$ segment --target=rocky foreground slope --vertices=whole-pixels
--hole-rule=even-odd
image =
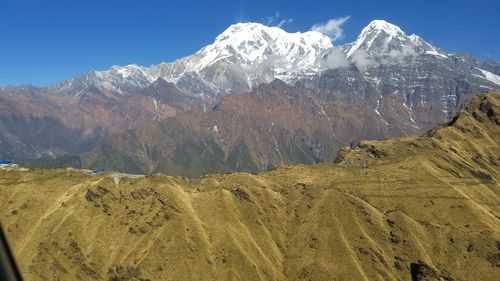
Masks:
[[[500,145],[500,94],[489,94],[476,97],[449,123],[418,138],[406,138],[380,142],[372,141],[362,142],[354,149],[344,149],[339,152],[335,164],[285,166],[270,172],[258,174],[239,173],[207,176],[193,179],[155,175],[135,178],[111,173],[91,176],[76,170],[59,170],[8,171],[0,172],[0,220],[6,232],[24,277],[28,280],[463,280],[497,280],[500,273]]]

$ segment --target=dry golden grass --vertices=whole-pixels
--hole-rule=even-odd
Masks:
[[[363,142],[355,149],[342,151],[336,164],[286,166],[270,172],[254,175],[243,173],[212,175],[194,179],[158,175],[136,178],[121,177],[109,173],[92,177],[76,170],[0,171],[0,219],[26,280],[410,280],[498,280],[500,275],[500,145],[500,94],[489,94],[475,98],[451,125],[438,128],[419,138],[408,138],[379,142]]]

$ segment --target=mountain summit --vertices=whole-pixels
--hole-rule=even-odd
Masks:
[[[164,62],[150,67],[144,67],[133,64],[125,66],[114,66],[104,71],[91,71],[75,78],[50,87],[50,91],[67,93],[76,96],[94,86],[99,89],[126,96],[134,94],[160,78],[174,84],[187,94],[209,102],[230,92],[245,92],[262,83],[268,83],[275,79],[279,79],[291,84],[298,80],[316,75],[327,69],[343,67],[353,64],[361,68],[390,63],[400,63],[417,56],[430,55],[439,59],[448,59],[448,55],[425,41],[415,34],[407,36],[400,27],[383,20],[372,20],[362,31],[355,42],[334,48],[330,37],[315,31],[289,33],[278,27],[269,27],[259,23],[239,23],[231,25],[215,39],[214,43],[204,47],[194,54],[169,63]],[[489,80],[486,75],[477,70],[476,74]]]
[[[258,23],[240,23],[231,26],[215,39],[214,43],[202,49],[194,55],[197,59],[186,59],[191,62],[187,67],[186,72],[195,72],[205,78],[219,80],[221,75],[230,74],[246,82],[249,88],[271,79],[278,78],[285,81],[292,81],[300,75],[314,74],[318,72],[322,55],[333,46],[330,38],[323,34],[314,31],[289,33],[278,27],[268,27]],[[222,84],[223,88],[231,86]]]
[[[123,95],[129,95],[160,78],[175,84],[192,95],[202,96],[207,95],[211,96],[232,91],[241,92],[246,91],[259,84],[269,82],[277,78],[287,82],[292,82],[304,76],[317,74],[322,65],[321,61],[327,51],[333,47],[331,39],[324,34],[314,31],[289,33],[278,27],[270,27],[257,23],[239,23],[230,26],[216,38],[213,43],[201,49],[193,55],[185,57],[171,63],[162,63],[148,67],[144,67],[133,64],[125,66],[114,66],[110,69],[105,71],[93,71],[80,76],[55,86],[55,91],[59,92],[74,88],[71,92],[77,93],[93,85],[101,89],[116,92]]]
[[[418,54],[428,54],[435,55],[442,58],[448,58],[445,54],[440,52],[439,49],[426,42],[417,35],[413,34],[408,36],[400,27],[383,20],[372,20],[362,31],[354,42],[345,46],[347,57],[353,57],[360,53],[368,55],[374,58],[386,57],[395,58],[402,58],[408,56],[415,56]]]

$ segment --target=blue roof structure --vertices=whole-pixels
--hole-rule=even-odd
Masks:
[[[4,160],[0,160],[0,165],[8,165],[12,164],[12,161]]]

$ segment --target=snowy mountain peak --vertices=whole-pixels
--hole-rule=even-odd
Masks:
[[[249,22],[251,23],[240,23],[234,24],[229,27],[215,39],[214,44],[242,42],[254,39],[263,39],[267,41],[286,39],[290,41],[297,41],[304,40],[303,43],[314,45],[314,44],[326,46],[327,47],[332,45],[331,39],[327,36],[319,32],[313,31],[290,33],[276,26],[271,27],[263,25],[264,24]]]
[[[306,57],[312,55],[317,55],[317,51],[322,51],[333,47],[332,42],[329,37],[318,32],[310,31],[303,33],[289,33],[278,27],[270,27],[257,23],[238,23],[231,26],[216,38],[214,43],[197,52],[205,56],[201,61],[196,70],[201,69],[213,63],[222,58],[233,57],[244,64],[261,63],[267,60],[270,56],[274,57],[279,56],[289,59],[294,59],[291,57]]]
[[[222,42],[236,37],[234,36],[243,37],[247,36],[251,34],[253,35],[258,34],[270,29],[270,28],[264,25],[257,23],[250,22],[248,23],[238,23],[230,25],[226,30],[216,37],[215,42]]]
[[[382,20],[373,20],[362,30],[356,41],[348,46],[347,56],[351,57],[359,51],[366,52],[370,54],[378,53],[381,51],[385,51],[389,52],[389,46],[395,37],[399,41],[407,39],[408,38],[404,32],[397,26],[386,21]]]
[[[148,67],[131,64],[124,66],[112,66],[109,70],[88,72],[70,80],[64,81],[51,88],[58,92],[72,92],[76,95],[84,92],[92,86],[104,91],[126,95],[132,95],[160,78],[174,84],[181,90],[190,95],[203,97],[223,95],[229,92],[245,92],[257,85],[279,79],[289,84],[302,78],[314,76],[326,69],[355,64],[362,67],[366,67],[380,63],[400,63],[418,55],[431,55],[441,58],[448,57],[416,35],[407,36],[399,27],[384,20],[372,20],[362,31],[355,42],[334,48],[331,38],[319,32],[313,31],[290,33],[278,27],[271,27],[258,23],[238,23],[230,26],[214,39],[213,43],[202,48],[194,54],[169,63],[164,62]]]
[[[399,36],[397,35],[403,36],[406,34],[397,26],[384,20],[373,20],[362,30],[361,35],[377,30],[383,31],[390,35],[395,36]]]
[[[219,41],[223,41],[229,37],[246,37],[249,35],[256,35],[266,33],[272,37],[270,38],[275,38],[284,34],[287,34],[296,36],[300,36],[304,34],[316,36],[316,39],[323,40],[328,37],[319,32],[313,31],[290,33],[276,26],[267,26],[260,23],[250,22],[245,23],[238,23],[231,25],[224,31],[220,35],[216,37],[215,42]],[[331,43],[330,39],[327,40]]]
[[[278,27],[269,27],[259,23],[238,23],[230,26],[217,37],[213,43],[201,49],[193,55],[185,57],[171,63],[162,63],[149,67],[145,67],[134,64],[123,66],[112,66],[109,70],[89,72],[79,77],[74,81],[68,81],[76,87],[75,92],[83,91],[90,85],[96,85],[101,89],[117,92],[126,95],[131,94],[160,78],[177,85],[183,90],[194,95],[204,95],[204,93],[224,93],[230,91],[244,91],[249,90],[254,86],[264,82],[269,82],[277,78],[287,82],[293,81],[301,77],[317,74],[321,66],[321,59],[333,45],[329,37],[319,32],[313,31],[289,33]]]
[[[254,85],[271,81],[276,78],[286,81],[292,81],[298,76],[316,73],[320,67],[318,61],[325,52],[333,46],[331,39],[326,35],[314,31],[289,33],[278,27],[270,27],[257,23],[239,23],[230,26],[215,39],[214,43],[203,48],[193,56],[182,59],[182,65],[185,67],[181,74],[194,73],[203,80],[221,81],[220,85],[223,90],[232,89],[236,86],[249,89]],[[238,85],[226,84],[223,77],[229,76],[236,78],[231,82],[238,81]]]
[[[127,78],[134,75],[135,74],[142,73],[144,69],[144,68],[136,64],[128,64],[130,65],[123,66],[113,65],[110,70],[107,71],[112,72],[122,76],[123,78]]]
[[[399,27],[384,20],[374,20],[365,27],[357,38],[355,42],[346,45],[346,56],[353,58],[357,56],[368,56],[377,61],[385,60],[389,59],[396,62],[406,58],[421,54],[428,54],[440,57],[445,58],[445,54],[440,53],[438,49],[425,41],[417,35],[413,34],[409,36]]]

